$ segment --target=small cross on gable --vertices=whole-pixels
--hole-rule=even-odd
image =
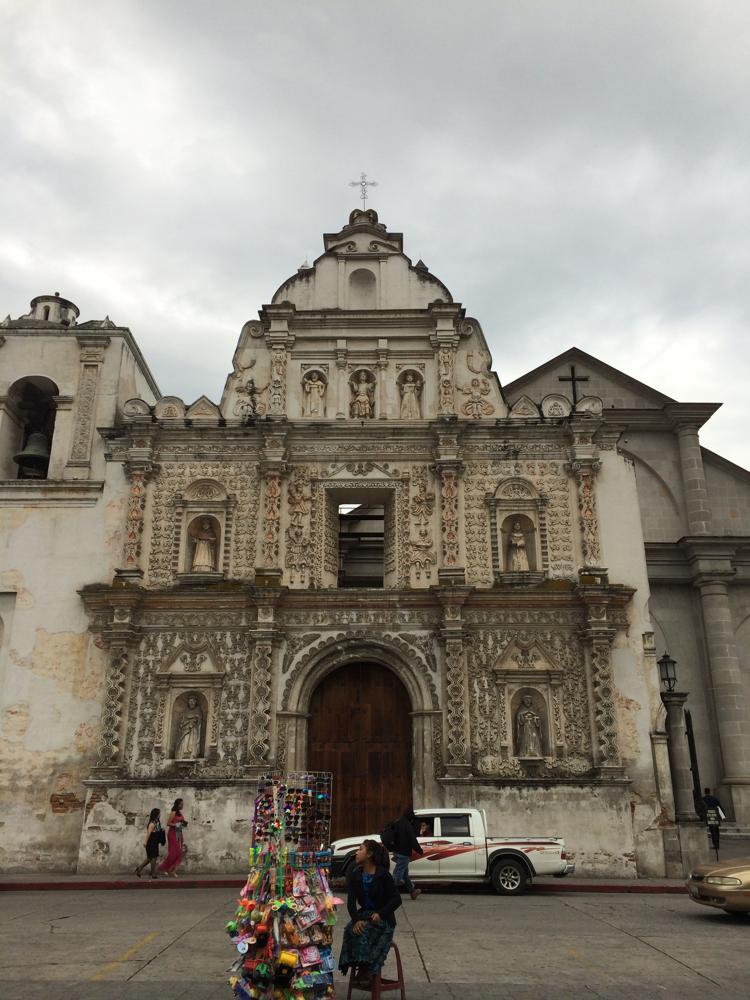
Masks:
[[[589,376],[584,376],[576,375],[575,368],[575,364],[570,364],[570,376],[559,376],[558,379],[561,382],[570,382],[572,389],[572,398],[573,406],[575,407],[578,401],[577,383],[584,383],[589,381]]]

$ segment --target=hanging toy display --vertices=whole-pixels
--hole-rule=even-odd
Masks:
[[[332,853],[327,849],[330,833],[332,781],[331,773],[291,773],[283,777],[269,776],[260,779],[254,806],[249,876],[238,901],[237,910],[225,927],[237,951],[229,982],[236,996],[245,1000],[316,1000],[335,997],[333,978],[335,963],[332,950],[333,927],[336,922],[336,907],[343,902],[332,895],[328,881]]]

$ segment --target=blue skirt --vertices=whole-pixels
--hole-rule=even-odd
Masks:
[[[349,922],[345,928],[342,947],[339,960],[339,969],[345,975],[350,966],[367,967],[371,976],[380,972],[386,959],[394,933],[396,928],[382,920],[379,924],[370,923],[369,919],[373,911],[363,910],[358,912],[356,920]],[[353,926],[359,920],[365,920],[367,926],[361,935],[354,935]]]

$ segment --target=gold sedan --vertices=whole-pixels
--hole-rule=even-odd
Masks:
[[[729,913],[750,913],[750,859],[732,859],[721,863],[706,863],[695,868],[687,881],[688,890],[692,900],[701,904],[722,909]]]

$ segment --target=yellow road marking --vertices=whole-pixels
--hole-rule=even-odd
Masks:
[[[104,979],[108,974],[116,969],[121,964],[133,956],[138,950],[158,936],[158,932],[152,932],[144,937],[119,957],[112,962],[105,966],[95,975],[89,981],[98,981]]]

